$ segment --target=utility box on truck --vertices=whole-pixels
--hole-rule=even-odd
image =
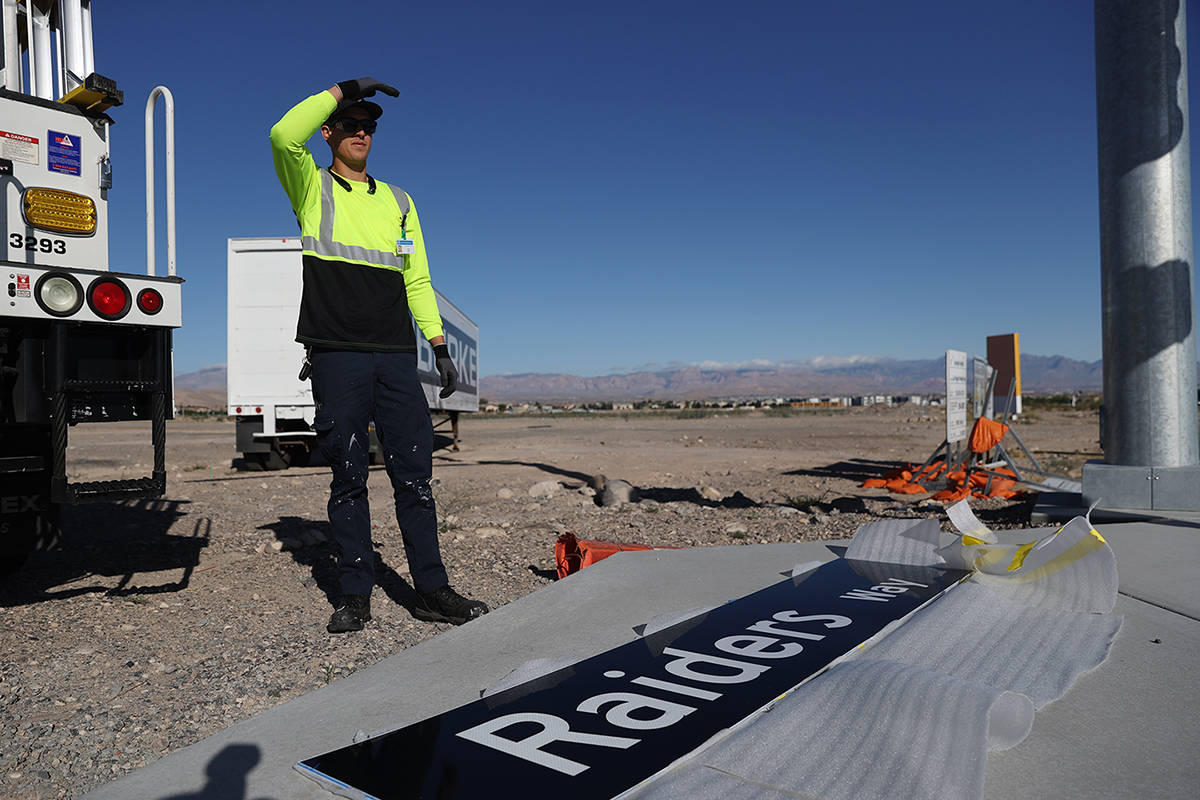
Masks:
[[[298,379],[304,358],[304,346],[294,340],[302,289],[301,243],[298,237],[228,239],[228,336],[227,373],[228,410],[237,422],[237,446],[247,465],[274,470],[305,461],[315,447],[314,419],[315,409],[310,381]],[[437,301],[444,325],[446,342],[459,373],[458,390],[448,398],[439,398],[441,386],[431,347],[417,330],[419,376],[432,413],[445,412],[453,423],[457,440],[457,413],[478,411],[478,326],[438,292]]]

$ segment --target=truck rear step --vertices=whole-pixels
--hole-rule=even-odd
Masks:
[[[154,451],[153,473],[147,477],[119,480],[69,483],[66,474],[66,458],[68,417],[68,391],[58,391],[53,395],[52,418],[53,472],[51,482],[51,498],[56,503],[106,502],[149,497],[161,497],[165,492],[166,483],[165,466],[166,410],[165,392],[160,389],[148,392],[151,406],[152,440]],[[145,389],[145,383],[129,381],[140,385],[136,388]]]

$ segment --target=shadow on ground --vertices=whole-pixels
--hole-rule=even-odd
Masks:
[[[636,487],[638,500],[653,500],[660,503],[683,502],[709,507],[743,508],[756,507],[760,504],[748,498],[739,491],[721,500],[711,500],[702,496],[696,488],[664,487]],[[584,485],[594,485],[599,476],[591,474],[563,468],[542,462],[531,462],[511,460],[501,461],[479,461],[484,465],[526,466],[535,468],[552,475],[556,475]]]
[[[225,747],[208,762],[205,769],[206,783],[199,791],[174,794],[161,798],[161,800],[246,800],[248,775],[258,765],[262,758],[260,747],[252,744],[232,744]],[[257,798],[254,800],[268,800],[268,798]]]
[[[120,503],[100,503],[62,507],[60,523],[62,534],[59,546],[50,551],[33,553],[19,571],[3,578],[0,588],[0,606],[15,606],[94,593],[104,593],[115,596],[143,595],[176,592],[187,588],[192,574],[199,562],[200,552],[209,542],[212,521],[207,518],[196,519],[187,533],[169,533],[185,512],[181,509],[188,501],[160,499],[145,499]],[[155,584],[140,584],[137,575],[163,572],[174,573],[174,579]],[[110,584],[113,577],[118,579],[115,586]]]
[[[890,471],[907,466],[907,462],[883,461],[864,459],[849,459],[810,469],[798,469],[785,472],[784,475],[840,478],[860,482],[870,478],[880,478]]]
[[[308,567],[313,580],[332,605],[340,597],[334,552],[331,543],[332,533],[330,524],[325,520],[316,521],[302,517],[284,516],[273,522],[258,526],[256,530],[271,532],[296,563]],[[315,541],[314,536],[321,540]]]
[[[500,460],[496,461],[479,461],[480,465],[526,466],[535,468],[547,473],[563,477],[586,484],[590,484],[595,476],[591,474],[562,468],[542,462],[530,462],[514,460]]]
[[[258,530],[271,531],[277,540],[284,544],[295,562],[309,568],[311,576],[318,589],[324,593],[331,608],[335,608],[341,596],[331,527],[327,521],[315,521],[301,517],[289,516],[259,527]],[[374,567],[377,586],[394,602],[403,607],[411,613],[416,601],[416,592],[413,586],[385,561],[377,549],[381,547],[381,542],[373,542],[376,549]],[[396,558],[405,559],[403,552],[396,554]],[[314,535],[322,540],[314,542]]]

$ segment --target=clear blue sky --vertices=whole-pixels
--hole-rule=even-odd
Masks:
[[[778,0],[741,3],[675,2],[264,2],[199,5],[122,0],[95,4],[96,70],[117,80],[128,101],[115,111],[112,269],[144,270],[142,107],[155,83],[170,86],[177,102],[179,269],[185,279],[185,325],[176,338],[176,373],[225,362],[226,238],[296,234],[295,222],[271,167],[267,131],[292,104],[339,81],[368,74],[398,86],[400,99],[386,99],[368,170],[408,190],[420,209],[435,284],[481,326],[480,373],[557,372],[592,375],[672,363],[802,360],[819,355],[871,354],[902,358],[933,358],[949,347],[982,354],[987,335],[1018,331],[1023,351],[1092,360],[1101,357],[1093,25],[1091,0],[1014,0],[1006,3]],[[328,161],[319,137],[312,145],[320,164]]]

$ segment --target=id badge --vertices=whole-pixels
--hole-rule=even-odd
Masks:
[[[396,255],[409,255],[413,254],[415,250],[414,245],[414,240],[410,239],[396,239]]]

